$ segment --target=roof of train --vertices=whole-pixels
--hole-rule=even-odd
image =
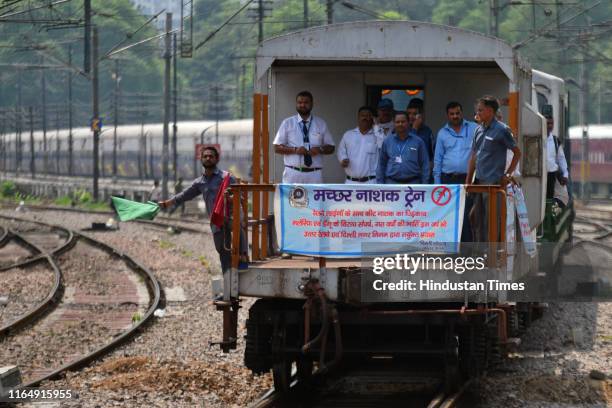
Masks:
[[[423,61],[428,63],[439,62],[487,62],[496,63],[511,80],[515,78],[514,65],[517,61],[524,70],[529,69],[529,65],[518,57],[511,45],[498,38],[459,28],[418,21],[383,21],[369,20],[327,25],[309,28],[267,39],[260,46],[257,52],[257,73],[260,78],[274,62],[319,61],[330,61],[338,63],[342,61],[379,62]]]
[[[589,125],[586,127],[589,139],[612,139],[612,124],[603,124],[599,125]],[[573,126],[569,128],[570,139],[582,139],[582,126]]]
[[[207,138],[214,133],[215,121],[182,121],[177,123],[179,137],[199,136],[205,129]],[[219,132],[224,135],[251,135],[253,123],[252,119],[219,121]],[[153,132],[161,135],[163,131],[163,123],[153,123],[142,126],[140,124],[122,125],[118,126],[118,136],[122,138],[127,137],[135,137],[140,136],[142,131],[146,132]],[[89,127],[73,128],[73,137],[76,139],[92,137],[92,132]],[[68,129],[49,129],[47,132],[47,138],[55,138],[58,133],[62,139],[67,138],[69,133]],[[113,126],[104,126],[101,134],[103,138],[113,133]],[[34,140],[39,141],[43,139],[43,133],[41,129],[34,131]],[[10,141],[14,138],[14,133],[8,133],[7,136]],[[29,137],[29,132],[22,132],[22,140],[24,137]],[[172,131],[172,123],[170,123],[170,134]]]

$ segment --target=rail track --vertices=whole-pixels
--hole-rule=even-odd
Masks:
[[[307,386],[299,382],[297,374],[292,376],[291,385],[288,393],[282,394],[273,388],[248,407],[253,408],[376,408],[380,407],[391,408],[421,407],[426,408],[450,408],[460,406],[466,391],[472,385],[472,380],[458,381],[451,391],[445,390],[446,386],[443,372],[424,369],[423,362],[415,362],[414,367],[406,369],[381,369],[382,365],[344,369],[339,367],[323,375],[319,373],[313,375],[311,382]]]
[[[61,290],[65,283],[60,264],[56,257],[77,246],[77,242],[101,251],[115,260],[120,261],[131,271],[140,276],[146,286],[148,298],[142,316],[138,319],[133,319],[129,327],[113,328],[119,333],[113,333],[110,341],[87,348],[87,352],[77,355],[71,355],[67,362],[51,363],[52,367],[47,366],[41,369],[34,370],[22,387],[35,387],[44,381],[58,378],[66,371],[78,369],[103,356],[132,338],[152,320],[153,313],[163,302],[163,293],[160,285],[152,272],[135,260],[118,249],[81,233],[38,221],[4,215],[0,215],[0,219],[31,225],[56,231],[62,230],[65,234],[65,241],[58,245],[54,245],[47,239],[42,239],[36,243],[31,230],[29,236],[3,227],[0,231],[0,242],[15,238],[23,245],[28,245],[34,257],[13,265],[12,268],[29,266],[36,262],[47,262],[55,272],[53,289],[44,301],[38,304],[35,311],[31,311],[0,331],[0,341],[5,347],[13,336],[18,336],[26,330],[35,329],[45,330],[42,326],[54,328],[63,326],[53,326],[54,322],[65,323],[80,319],[86,325],[93,321],[93,314],[81,313],[75,309],[76,303],[70,303],[63,297],[58,294],[67,292]],[[38,322],[36,318],[51,312],[49,318]],[[127,301],[119,305],[134,303],[138,306],[138,302]],[[72,290],[72,295],[76,300],[76,294]],[[96,306],[91,310],[96,313]]]
[[[0,272],[18,268],[23,268],[36,263],[42,262],[46,263],[53,273],[53,283],[51,289],[43,300],[36,304],[20,316],[0,328],[0,339],[19,329],[28,325],[47,314],[58,303],[61,298],[62,290],[62,273],[54,257],[68,250],[74,246],[75,242],[75,235],[70,231],[60,227],[53,227],[53,230],[61,231],[66,237],[64,241],[60,241],[59,245],[52,244],[53,246],[49,247],[49,240],[45,239],[37,242],[24,234],[11,229],[4,228],[7,238],[15,240],[18,244],[26,247],[32,251],[33,256],[22,261],[3,266],[0,270]]]

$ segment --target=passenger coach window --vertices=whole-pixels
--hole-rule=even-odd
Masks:
[[[424,101],[424,87],[404,85],[406,86],[369,86],[367,89],[367,102],[369,106],[376,107],[379,101],[383,98],[391,99],[394,104],[395,110],[405,110],[411,99],[418,98]]]

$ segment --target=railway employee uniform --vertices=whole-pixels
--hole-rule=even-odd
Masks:
[[[378,163],[379,152],[384,136],[373,128],[373,117],[371,109],[367,107],[359,108],[358,117],[359,126],[344,133],[338,148],[337,155],[341,165],[344,169],[346,174],[345,184],[376,184],[376,170]]]
[[[297,183],[301,184],[322,183],[322,171],[323,163],[321,155],[334,153],[335,145],[324,119],[312,115],[313,97],[309,91],[300,91],[296,97],[296,107],[297,115],[287,118],[282,122],[273,141],[275,152],[284,155],[284,162],[283,183]]]
[[[509,128],[494,118],[499,106],[497,100],[489,95],[479,99],[478,114],[482,121],[475,132],[470,160],[468,166],[468,173],[465,184],[472,184],[472,177],[475,173],[474,184],[493,185],[500,185],[505,189],[520,159],[521,153]],[[471,220],[474,233],[475,242],[498,242],[500,237],[488,237],[488,196],[484,194],[476,194]],[[506,171],[506,162],[507,150],[512,150],[514,154],[511,163]],[[500,199],[497,204],[502,204]],[[500,222],[498,217],[498,227]]]
[[[547,140],[547,188],[546,199],[554,199],[555,187],[557,180],[561,186],[565,186],[567,184],[569,176],[567,162],[565,156],[563,147],[560,143],[558,138],[552,132],[554,124],[553,117],[550,114],[546,115],[548,135]]]
[[[285,167],[282,179],[283,183],[296,183],[301,184],[318,183],[322,183],[322,170],[323,164],[321,154],[317,155],[299,154],[298,149],[303,146],[308,151],[314,148],[318,148],[327,145],[335,146],[331,133],[330,133],[324,120],[311,114],[307,119],[303,119],[299,114],[283,120],[273,142],[274,145],[284,145],[294,149],[296,153],[284,155],[284,163]]]
[[[457,102],[449,102],[446,107],[446,111],[448,122],[437,133],[433,168],[434,184],[464,184],[467,176],[468,164],[471,154],[473,140],[475,131],[478,125],[476,123],[463,119],[462,106]],[[464,216],[461,238],[461,242],[471,242],[473,238],[469,215],[473,202],[472,197],[468,196],[465,203]]]
[[[419,136],[412,130],[408,130],[408,126],[406,114],[402,112],[398,112],[395,116],[395,131],[383,141],[380,153],[379,161],[376,174],[378,184],[428,184],[430,172],[429,157],[425,144]]]

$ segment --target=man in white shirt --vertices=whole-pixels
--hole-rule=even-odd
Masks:
[[[314,184],[322,182],[322,155],[334,154],[335,144],[324,120],[311,114],[313,103],[313,95],[308,91],[302,91],[296,95],[296,105],[297,115],[284,119],[277,132],[273,142],[276,153],[284,155],[284,163],[285,167],[282,179],[283,183]]]
[[[393,119],[394,115],[394,102],[390,99],[384,98],[379,101],[377,108],[377,122],[374,128],[375,132],[382,136],[383,138],[387,136],[393,132],[394,128],[394,123]]]
[[[548,171],[547,180],[547,192],[546,199],[554,199],[555,184],[557,180],[563,187],[567,184],[569,176],[567,162],[564,154],[564,150],[557,137],[552,133],[554,126],[554,120],[551,114],[547,113],[545,116],[547,121],[547,129],[548,133],[547,142],[547,167]]]
[[[376,170],[379,151],[383,138],[382,134],[374,131],[373,126],[374,122],[373,115],[373,110],[367,106],[362,106],[358,111],[358,127],[345,132],[340,143],[337,153],[341,166],[345,169],[346,175],[346,184],[376,184]]]

